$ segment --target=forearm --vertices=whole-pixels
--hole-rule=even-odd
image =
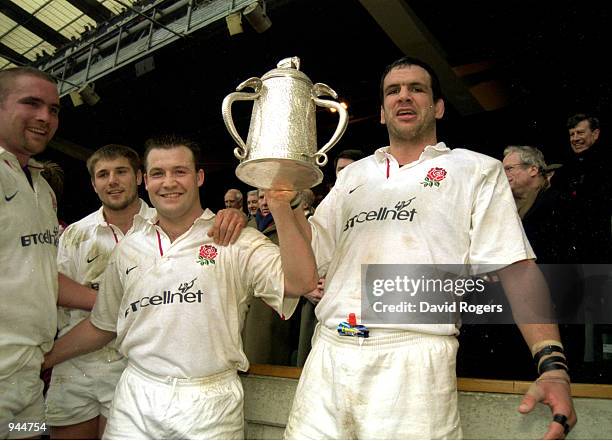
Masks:
[[[532,353],[539,343],[549,340],[554,341],[560,341],[558,327],[555,322],[552,310],[548,288],[545,280],[541,272],[533,260],[525,260],[509,266],[498,272],[502,284],[507,297],[512,308],[515,321]]]
[[[307,224],[302,208],[291,209],[289,203],[285,202],[274,203],[268,202],[273,215],[279,239],[279,245],[285,281],[285,295],[296,297],[312,291],[317,287],[318,278],[314,255],[308,239],[299,221],[300,215]]]
[[[312,231],[311,226],[306,217],[303,210],[298,208],[298,209],[293,210],[294,214],[299,226],[302,233],[306,241],[310,244],[312,240]]]
[[[497,272],[505,292],[507,298],[511,306],[514,319],[518,325],[531,324],[551,324],[555,323],[555,318],[552,309],[548,287],[543,275],[533,260],[524,260],[515,263]],[[543,326],[541,332],[545,332],[544,329],[553,329],[548,326]]]
[[[98,328],[93,325],[88,317],[78,324],[66,334],[58,339],[49,353],[45,354],[45,358],[43,368],[49,368],[57,364],[80,355],[91,352],[101,348],[111,341],[117,335],[113,332],[105,331]]]
[[[533,356],[544,342],[551,341],[560,342],[560,337],[558,327],[556,324],[517,324],[518,327],[525,341],[529,347]]]
[[[61,273],[58,273],[58,306],[87,310],[91,310],[95,303],[97,292],[93,289],[80,284]]]

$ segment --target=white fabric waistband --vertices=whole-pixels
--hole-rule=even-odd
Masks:
[[[351,336],[341,336],[336,329],[330,329],[324,326],[319,323],[315,331],[315,335],[323,340],[335,344],[333,345],[356,346],[361,348],[382,349],[388,349],[396,346],[417,345],[446,342],[451,342],[456,340],[456,336],[429,334],[421,333],[410,331],[397,331],[395,332],[385,331],[376,335],[371,335],[367,338]]]
[[[168,376],[160,376],[152,373],[132,363],[128,363],[127,369],[132,373],[145,379],[172,387],[177,386],[188,386],[201,385],[199,386],[213,385],[226,380],[231,380],[238,377],[237,371],[233,370],[229,370],[205,377],[193,378],[180,378]]]

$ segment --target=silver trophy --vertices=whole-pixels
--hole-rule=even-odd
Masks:
[[[241,161],[236,170],[237,177],[242,181],[256,188],[283,190],[300,190],[313,187],[322,181],[323,174],[319,167],[324,166],[328,160],[326,153],[337,143],[345,131],[348,123],[348,113],[339,102],[319,98],[323,96],[330,96],[337,100],[337,93],[326,85],[321,83],[313,84],[307,76],[299,70],[300,62],[298,56],[281,60],[276,68],[264,74],[262,78],[252,77],[242,83],[223,100],[222,113],[225,124],[230,134],[239,146],[234,149],[234,154]],[[339,119],[338,125],[331,139],[317,151],[316,120],[316,105],[329,108],[336,109]],[[231,110],[233,101],[254,100],[254,102],[246,144],[238,133],[233,122]],[[252,88],[254,92],[241,92],[246,88]]]

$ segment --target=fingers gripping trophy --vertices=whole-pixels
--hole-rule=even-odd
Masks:
[[[222,106],[222,113],[225,124],[230,134],[237,144],[233,154],[241,161],[236,170],[236,176],[242,181],[256,188],[294,191],[298,191],[310,188],[322,182],[323,174],[320,168],[326,164],[328,160],[326,153],[337,143],[346,130],[348,119],[347,111],[339,102],[320,98],[324,96],[330,96],[337,100],[337,93],[327,85],[320,83],[314,84],[300,69],[300,61],[297,56],[281,60],[276,68],[264,74],[262,78],[252,77],[240,84],[234,92],[225,97]],[[335,109],[339,117],[338,125],[330,140],[317,151],[316,120],[316,106]],[[254,102],[246,144],[237,132],[232,117],[232,102],[253,100]],[[252,88],[254,92],[244,92],[248,88]]]

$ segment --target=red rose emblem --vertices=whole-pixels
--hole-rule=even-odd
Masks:
[[[200,248],[199,254],[199,258],[200,257],[204,259],[214,259],[217,255],[217,251],[215,247],[211,245],[205,245]]]
[[[209,245],[204,245],[200,247],[198,258],[197,262],[203,265],[215,264],[215,259],[218,254],[216,247]]]
[[[440,182],[445,179],[447,173],[445,169],[438,167],[434,167],[429,170],[423,182],[420,183],[427,187],[434,187],[432,186],[438,187],[440,186]]]
[[[437,182],[442,181],[445,177],[447,173],[445,169],[437,167],[430,169],[427,175],[427,178],[432,181]]]

